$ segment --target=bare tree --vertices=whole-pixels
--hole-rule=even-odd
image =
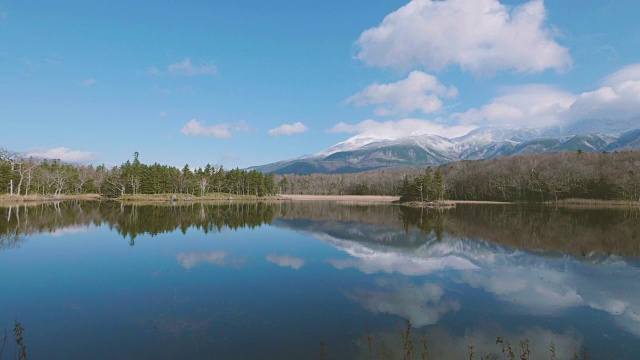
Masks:
[[[120,193],[120,195],[125,195],[126,191],[126,182],[123,178],[122,173],[122,169],[118,167],[114,167],[105,178],[105,181],[114,186]]]
[[[19,159],[20,157],[18,153],[11,151],[6,149],[0,148],[0,159],[9,163],[10,165],[10,173],[9,186],[10,192],[9,190],[10,195],[14,195],[14,191],[13,174],[15,170],[16,164],[20,161]]]
[[[77,176],[75,179],[75,190],[77,194],[80,194],[84,185],[91,180],[94,179],[95,170],[90,166],[79,166],[77,169]]]
[[[199,180],[200,192],[202,198],[206,192],[209,182],[208,176],[205,174],[201,176]]]
[[[27,178],[27,182],[25,188],[25,195],[28,195],[29,191],[31,187],[32,179],[33,175],[32,174],[35,168],[40,165],[40,162],[36,159],[32,157],[29,157],[25,163],[24,166],[24,170],[26,173]]]

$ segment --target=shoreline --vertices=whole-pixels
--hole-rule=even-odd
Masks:
[[[140,203],[173,203],[224,202],[232,201],[237,202],[301,201],[330,201],[353,204],[389,204],[414,207],[428,207],[445,208],[463,204],[496,205],[530,205],[553,206],[571,208],[605,208],[640,207],[640,201],[577,199],[569,199],[531,203],[522,203],[498,201],[458,200],[445,200],[437,202],[421,202],[398,203],[400,196],[364,195],[279,195],[263,197],[257,197],[249,195],[239,195],[213,194],[202,197],[184,194],[127,195],[117,198],[108,198],[98,194],[78,194],[54,196],[32,195],[5,195],[0,195],[0,206],[27,205],[32,205],[44,203],[75,200],[82,201],[114,201],[131,204]]]
[[[58,196],[48,195],[11,195],[5,194],[0,196],[0,205],[20,205],[38,203],[42,203],[62,201],[75,200],[95,201],[108,200],[108,199],[99,194],[88,194],[62,195]]]
[[[362,203],[380,203],[389,204],[400,199],[400,196],[390,196],[368,195],[281,195],[279,196],[285,200],[296,201],[335,201],[339,202]]]
[[[416,202],[398,203],[400,196],[361,195],[281,195],[281,197],[294,201],[326,201],[349,202],[374,203],[379,203],[392,204],[406,206],[433,206],[438,207],[442,206],[447,207],[452,207],[458,204],[488,204],[511,205],[517,203],[511,202],[489,201],[457,200],[444,200],[433,202],[423,202],[425,203]]]

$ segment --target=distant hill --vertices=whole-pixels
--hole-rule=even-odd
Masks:
[[[435,166],[459,160],[475,160],[522,154],[584,151],[589,152],[613,151],[631,149],[640,150],[640,129],[629,130],[629,126],[640,126],[639,122],[624,125],[627,130],[616,132],[603,132],[597,131],[574,134],[567,134],[581,127],[575,124],[569,129],[554,128],[536,129],[517,128],[513,129],[495,128],[483,128],[472,131],[466,135],[452,139],[430,134],[412,134],[396,139],[379,139],[356,136],[315,154],[298,158],[250,168],[267,173],[284,174],[306,174],[319,173],[330,174],[353,173],[381,169]],[[583,123],[583,129],[607,130],[598,122]],[[622,129],[608,127],[610,131]]]

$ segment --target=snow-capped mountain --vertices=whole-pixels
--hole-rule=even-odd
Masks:
[[[358,135],[341,142],[315,154],[252,168],[261,171],[281,174],[340,173],[351,173],[386,168],[436,166],[454,161],[486,159],[519,154],[546,153],[581,150],[587,152],[614,151],[629,149],[640,150],[640,129],[628,130],[634,123],[617,126],[628,131],[614,133],[594,131],[570,134],[577,129],[577,124],[569,128],[554,127],[537,129],[525,128],[482,128],[474,130],[463,136],[451,138],[421,133],[413,133],[397,138],[375,138]],[[581,123],[583,129],[612,129],[606,122],[591,121]],[[635,123],[636,128],[640,121]]]

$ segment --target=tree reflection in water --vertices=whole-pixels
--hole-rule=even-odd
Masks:
[[[550,251],[586,256],[594,253],[623,255],[629,257],[640,257],[640,209],[629,208],[600,210],[594,209],[561,209],[540,206],[492,205],[460,205],[450,210],[420,209],[389,205],[346,205],[333,202],[265,202],[243,203],[234,202],[136,205],[129,205],[108,201],[70,201],[33,205],[8,206],[0,208],[0,250],[14,247],[31,234],[71,232],[104,225],[117,232],[133,246],[137,237],[142,234],[155,235],[177,231],[185,233],[192,227],[207,234],[225,229],[253,228],[272,223],[277,219],[293,227],[305,227],[301,220],[310,220],[315,227],[334,226],[333,231],[342,233],[368,224],[389,229],[403,229],[406,234],[415,228],[424,235],[433,235],[439,241],[446,235],[459,238],[483,240],[509,247],[538,251]],[[424,237],[414,237],[412,241],[424,242]]]

